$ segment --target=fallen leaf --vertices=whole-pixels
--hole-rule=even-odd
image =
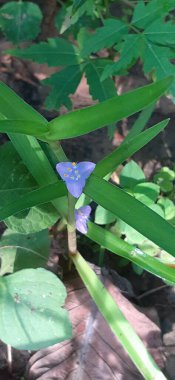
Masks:
[[[141,380],[143,378],[134,365],[115,336],[112,332],[94,304],[82,282],[79,278],[68,280],[67,287],[68,296],[66,304],[73,327],[73,339],[55,345],[46,349],[41,350],[33,355],[30,360],[28,365],[26,377],[27,380],[111,380]],[[164,367],[161,336],[159,327],[140,311],[128,300],[124,297],[118,287],[113,284],[111,276],[100,276],[102,281],[118,304],[124,314],[153,356],[160,368]]]

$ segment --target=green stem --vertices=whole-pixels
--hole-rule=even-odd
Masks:
[[[76,200],[69,192],[68,194],[68,221],[67,225],[68,237],[68,247],[69,255],[76,255],[77,251],[77,241],[76,236],[75,217],[75,206]]]
[[[77,252],[77,240],[76,236],[75,217],[75,208],[76,200],[68,191],[68,215],[67,222],[68,242],[68,247],[69,255],[75,255]],[[50,142],[51,149],[52,149],[59,162],[63,162],[68,161],[68,160],[59,142]]]
[[[57,158],[59,162],[63,162],[68,161],[67,157],[60,143],[61,142],[51,141],[53,142],[49,142],[49,144],[54,153]]]
[[[106,9],[106,18],[110,17],[109,3],[109,0],[104,0],[104,5]]]

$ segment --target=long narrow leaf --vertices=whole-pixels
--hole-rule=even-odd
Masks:
[[[48,129],[47,124],[43,124],[42,122],[25,120],[10,120],[4,119],[6,120],[0,120],[0,133],[18,133],[22,134],[31,135],[42,139],[42,135],[44,140],[44,138],[43,134],[47,133]]]
[[[160,247],[164,249],[168,252],[173,256],[175,256],[175,228],[164,219],[145,205],[118,187],[111,184],[100,178],[99,178],[92,174],[90,179],[87,184],[84,190],[85,194],[87,195],[103,207],[110,211],[115,215],[127,223],[156,244]]]
[[[130,157],[136,152],[144,146],[156,136],[165,128],[169,121],[169,119],[167,119],[163,121],[146,130],[135,137],[135,136],[122,144],[110,154],[98,163],[95,169],[94,173],[99,176],[103,177],[107,174],[116,169],[116,167],[122,163],[128,158]]]
[[[91,222],[89,222],[88,227],[88,231],[87,236],[92,240],[115,254],[120,256],[130,261],[151,273],[160,277],[164,280],[175,283],[175,270],[166,266],[155,258],[150,256],[145,253],[135,249],[132,245],[121,239],[105,229],[99,226],[98,226]]]
[[[2,82],[0,82],[0,113],[6,117],[7,119],[26,120],[30,120],[43,123],[44,124],[47,122],[45,118],[30,106],[23,100],[12,90],[5,84]]]
[[[58,181],[55,184],[40,188],[24,194],[23,196],[19,196],[19,199],[14,202],[10,203],[4,207],[0,209],[0,219],[1,221],[19,212],[32,207],[49,202],[58,198],[65,196],[67,193],[66,188],[63,182],[64,181]]]
[[[155,103],[153,103],[141,112],[139,116],[136,120],[131,129],[125,138],[125,139],[123,142],[123,143],[129,140],[140,133],[144,128],[146,125],[146,124],[150,118],[155,107]]]
[[[167,380],[163,374],[158,367],[140,339],[137,335],[132,327],[128,322],[121,311],[111,295],[104,286],[104,284],[100,281],[95,273],[79,253],[75,254],[77,255],[72,255],[72,259],[79,274],[93,299],[104,318],[115,335],[119,340],[139,370],[142,374],[145,380],[153,380],[157,379],[162,380]]]
[[[127,117],[141,110],[151,104],[163,94],[168,89],[172,82],[173,77],[168,77],[158,82],[142,87],[130,92],[117,97],[112,98],[101,103],[81,110],[74,111],[56,118],[49,123],[50,131],[45,137],[49,140],[57,140],[70,138],[88,133],[92,131],[118,121],[125,117]]]
[[[57,175],[54,171],[48,159],[35,137],[15,134],[9,134],[10,139],[18,153],[22,159],[24,163],[36,181],[40,186],[44,186],[55,183],[58,179]],[[61,215],[65,216],[67,212],[67,201],[66,196],[65,198],[53,200],[53,204],[60,214]]]

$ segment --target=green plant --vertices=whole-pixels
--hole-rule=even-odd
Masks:
[[[66,294],[63,284],[52,274],[43,269],[32,269],[45,264],[47,257],[47,242],[48,236],[45,229],[55,223],[56,217],[66,220],[68,236],[69,259],[72,260],[87,288],[110,327],[119,339],[145,379],[154,379],[158,374],[160,379],[166,379],[158,368],[106,289],[77,250],[76,227],[84,226],[87,221],[87,210],[82,212],[80,206],[84,206],[84,198],[82,192],[96,203],[126,223],[174,257],[174,227],[158,214],[135,197],[104,179],[119,165],[151,140],[167,126],[168,119],[161,122],[144,131],[143,112],[141,117],[142,126],[136,124],[121,146],[95,165],[91,163],[70,163],[59,142],[64,138],[70,138],[85,134],[114,122],[150,106],[171,86],[173,78],[169,77],[121,96],[112,98],[99,104],[58,117],[49,122],[42,116],[24,102],[4,84],[0,82],[0,132],[7,133],[11,141],[0,148],[3,158],[1,199],[3,199],[0,209],[0,220],[4,220],[11,230],[4,233],[1,246],[3,267],[0,280],[2,298],[0,320],[1,318],[0,337],[4,342],[18,348],[37,349],[70,337],[70,325],[65,310],[61,308]],[[170,282],[175,283],[174,270],[111,232],[89,221],[87,237],[114,253],[129,260],[144,269]],[[155,200],[160,186],[153,184],[144,195],[149,202]],[[133,189],[141,185],[144,179],[143,173],[137,170],[136,180],[128,179]],[[27,233],[26,238],[33,233],[37,240],[25,239],[20,233]],[[13,335],[6,327],[12,323],[13,317]],[[80,210],[75,221],[75,208]],[[122,178],[126,186],[127,173]],[[4,252],[7,243],[7,263]],[[45,245],[45,254],[41,250],[41,244]],[[148,114],[148,109],[144,113],[145,121]],[[63,179],[58,179],[58,172]],[[113,317],[118,314],[119,319]],[[23,260],[25,253],[27,259]],[[30,320],[30,324],[25,323]]]
[[[50,87],[51,91],[46,100],[45,105],[48,109],[59,109],[62,104],[70,110],[72,106],[69,95],[75,92],[83,74],[86,76],[92,98],[101,102],[116,95],[116,87],[114,81],[114,76],[126,75],[131,67],[137,62],[141,62],[144,75],[149,79],[161,79],[175,72],[173,61],[175,57],[174,46],[175,27],[173,21],[173,11],[175,7],[173,0],[152,0],[146,2],[139,0],[134,7],[131,1],[120,1],[123,12],[123,18],[113,17],[111,12],[113,1],[104,1],[100,0],[92,1],[71,1],[63,4],[56,17],[55,22],[60,36],[55,38],[49,38],[48,41],[37,42],[24,49],[16,48],[7,51],[14,56],[41,63],[46,63],[50,66],[61,67],[58,71],[42,82]],[[38,8],[34,21],[33,18],[33,3],[19,1],[21,2],[11,2],[5,5],[1,9],[0,26],[7,37],[14,43],[19,43],[24,39],[29,40],[36,36],[41,18]],[[35,23],[36,27],[32,28],[34,35],[29,34],[31,18]],[[107,58],[101,58],[99,53],[102,49],[106,49]],[[171,85],[170,92],[174,98],[175,90],[174,80]],[[69,36],[73,36],[75,43],[70,42]],[[22,11],[25,15],[25,23],[23,23]],[[17,14],[17,6],[21,8]],[[11,16],[15,21],[11,24]]]

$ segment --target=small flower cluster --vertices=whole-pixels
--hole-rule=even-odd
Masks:
[[[76,198],[80,197],[83,191],[86,181],[91,174],[95,167],[95,164],[91,162],[82,162],[78,163],[74,162],[61,162],[56,165],[56,169],[59,174],[64,181],[65,181],[68,191]]]
[[[79,198],[83,191],[86,181],[93,171],[95,167],[95,164],[91,162],[82,162],[78,163],[74,162],[61,162],[56,165],[56,169],[59,174],[66,184],[68,190],[75,198]],[[84,234],[88,233],[87,232],[87,224],[91,211],[91,206],[83,206],[75,211],[75,218],[76,226],[77,230]]]

